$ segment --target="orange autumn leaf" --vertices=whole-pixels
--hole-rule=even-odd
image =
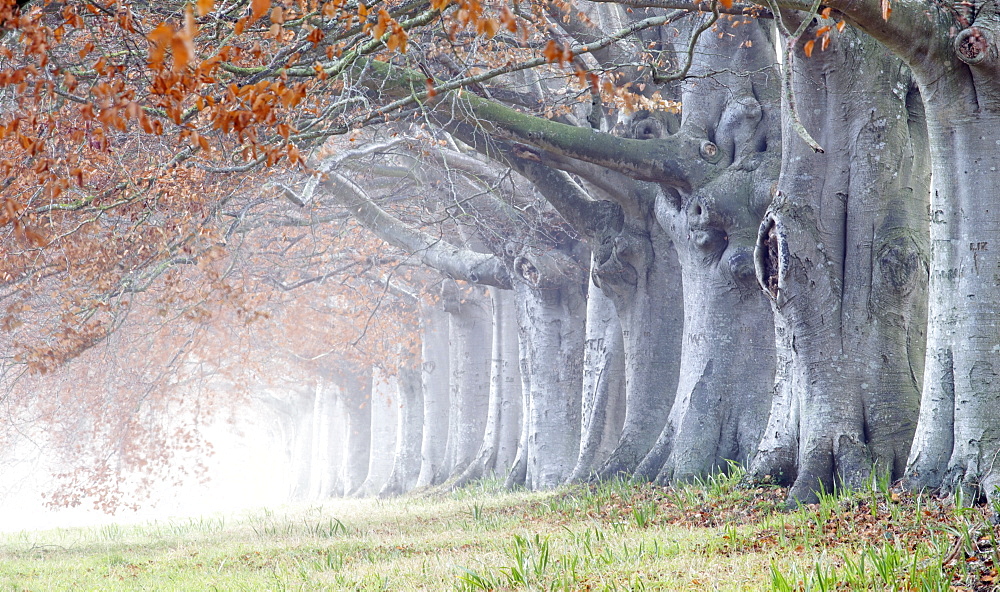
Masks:
[[[286,20],[285,17],[283,8],[280,6],[275,6],[271,9],[270,20],[274,23],[280,25],[284,24]]]
[[[210,13],[214,8],[214,0],[197,0],[197,11],[199,16],[204,16]]]
[[[150,46],[148,54],[148,58],[150,65],[155,67],[161,65],[164,61],[167,47],[174,35],[174,31],[172,27],[165,23],[161,23],[146,36],[150,42]]]
[[[402,28],[397,26],[393,31],[386,43],[388,49],[394,51],[399,51],[402,53],[406,53],[408,39],[408,35]]]
[[[891,4],[890,0],[881,0],[881,12],[883,20],[887,21],[890,16],[892,11]]]
[[[187,6],[185,17],[185,24],[183,29],[174,33],[171,39],[171,46],[173,54],[173,71],[178,72],[186,68],[195,57],[194,38],[197,33],[197,25],[194,20],[193,12],[191,6]]]
[[[251,7],[251,20],[255,21],[263,17],[269,11],[271,4],[270,0],[252,0]]]
[[[804,54],[805,52],[806,57],[811,57],[815,44],[815,40],[809,40],[804,44],[803,48]]]

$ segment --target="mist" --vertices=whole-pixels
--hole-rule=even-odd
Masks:
[[[275,506],[287,503],[293,491],[292,464],[274,420],[260,410],[251,408],[251,412],[243,411],[239,417],[220,418],[202,430],[214,453],[210,457],[201,459],[208,469],[203,483],[191,478],[179,486],[165,485],[153,487],[148,500],[138,500],[139,510],[120,508],[111,514],[86,502],[71,508],[47,507],[45,495],[59,485],[52,477],[58,464],[52,456],[24,441],[15,455],[4,463],[4,484],[0,489],[0,532],[91,526],[113,523],[131,523],[234,512],[244,509]],[[176,459],[181,464],[195,461],[193,457]]]

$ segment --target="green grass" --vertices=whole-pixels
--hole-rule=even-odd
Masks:
[[[997,549],[985,508],[954,508],[952,501],[892,492],[887,486],[853,494],[821,496],[820,504],[782,511],[785,490],[775,487],[741,487],[738,472],[682,487],[668,488],[617,481],[540,493],[503,491],[495,481],[482,482],[453,493],[408,497],[395,500],[337,500],[325,504],[258,511],[243,515],[83,529],[63,529],[5,535],[0,541],[0,591],[101,590],[218,590],[222,591],[351,590],[593,590],[992,590]]]

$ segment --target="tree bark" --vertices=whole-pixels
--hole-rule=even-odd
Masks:
[[[421,304],[421,321],[422,347],[421,381],[423,397],[423,424],[421,448],[421,464],[416,487],[426,487],[436,485],[443,481],[446,476],[444,467],[448,433],[449,399],[450,393],[449,382],[448,313],[430,304]]]
[[[830,491],[843,484],[857,488],[868,476],[873,464],[885,474],[900,477],[916,424],[921,367],[912,363],[911,352],[921,351],[927,239],[921,230],[927,183],[923,122],[907,69],[865,35],[848,28],[825,52],[817,52],[807,59],[797,52],[791,64],[796,101],[810,107],[801,111],[802,122],[827,151],[817,154],[799,138],[786,117],[782,171],[775,200],[759,230],[756,256],[758,280],[772,298],[779,352],[779,380],[767,432],[750,472],[757,477],[768,475],[792,484],[789,500],[815,501],[820,488]]]
[[[552,251],[544,255],[536,254],[520,257],[513,263],[519,280],[515,285],[518,303],[520,347],[524,362],[521,370],[530,376],[527,412],[524,420],[528,427],[524,455],[526,486],[532,489],[550,488],[565,482],[574,467],[579,451],[585,309],[585,271],[568,256]]]
[[[624,351],[622,330],[612,301],[591,281],[588,290],[585,350],[584,354],[581,441],[577,463],[570,475],[570,482],[589,479],[599,467],[607,461],[619,440],[626,413]]]
[[[372,394],[372,376],[371,369],[354,374],[343,374],[343,390],[347,421],[347,429],[345,433],[343,474],[344,496],[355,496],[367,477],[371,452]]]
[[[766,303],[755,284],[751,255],[756,228],[770,197],[771,184],[777,175],[780,133],[772,42],[766,27],[756,22],[728,23],[715,23],[719,33],[701,37],[683,93],[684,114],[677,135],[699,144],[707,171],[682,185],[669,178],[642,190],[656,194],[655,211],[660,242],[674,246],[682,280],[674,288],[678,303],[683,292],[683,321],[671,321],[676,330],[683,327],[676,391],[663,398],[672,406],[657,440],[636,468],[636,474],[662,481],[684,480],[726,468],[727,461],[745,461],[754,453],[762,428],[773,371],[774,352]],[[652,141],[672,135],[656,114],[642,113],[632,121],[632,135]],[[653,344],[640,342],[631,348],[638,353],[654,350]],[[658,375],[644,380],[652,384],[666,382]],[[651,372],[651,368],[640,363],[639,372]],[[625,328],[627,313],[619,306]]]
[[[401,352],[405,363],[400,367],[396,382],[397,389],[396,402],[398,406],[396,436],[396,446],[392,470],[386,482],[378,493],[379,498],[400,495],[410,490],[415,486],[421,467],[421,450],[423,426],[423,407],[420,369],[415,356],[409,352]]]
[[[501,399],[496,458],[493,469],[496,474],[505,476],[511,469],[516,457],[523,418],[522,411],[522,381],[520,375],[520,359],[515,295],[513,291],[498,291],[503,307],[500,317],[502,321],[499,356],[494,358],[494,362],[498,367],[495,375],[498,382],[496,386],[502,393]]]
[[[494,473],[506,474],[514,460],[520,428],[520,378],[516,370],[518,364],[516,345],[517,328],[514,322],[514,303],[513,292],[490,288],[493,322],[492,351],[488,413],[482,445],[476,457],[449,487],[457,488]],[[509,346],[512,340],[516,347],[512,352]]]
[[[608,458],[595,473],[602,478],[632,472],[656,440],[665,423],[676,387],[683,313],[679,305],[681,289],[679,265],[672,245],[655,218],[656,185],[639,183],[616,172],[596,167],[583,166],[545,155],[535,155],[527,149],[517,149],[524,156],[515,160],[521,170],[574,228],[587,239],[593,252],[592,279],[614,304],[622,330],[625,377],[625,415],[618,442]],[[596,200],[565,173],[531,162],[529,157],[572,170],[588,180],[594,192],[609,196],[612,200]]]
[[[311,436],[310,485],[309,499],[324,499],[332,496],[334,491],[339,487],[339,454],[334,445],[337,429],[337,404],[341,396],[337,385],[322,378],[318,378],[314,389]]]
[[[974,17],[968,14],[965,21],[948,14],[928,41],[933,63],[911,62],[925,101],[933,172],[930,214],[932,244],[927,357],[918,428],[907,469],[908,483],[914,487],[938,487],[945,490],[964,489],[968,500],[984,495],[996,501],[1000,475],[996,460],[1000,454],[1000,332],[1000,256],[1000,212],[994,195],[1000,179],[993,157],[999,151],[994,127],[1000,122],[1000,83],[996,77],[1000,20],[995,3],[983,3]],[[958,33],[954,38],[944,31],[949,22]]]
[[[490,385],[490,370],[492,346],[492,316],[483,296],[477,293],[478,287],[461,294],[457,290],[445,297],[449,320],[449,376],[450,400],[448,438],[445,460],[447,478],[457,477],[472,462],[482,443],[487,421]]]
[[[369,464],[366,479],[353,495],[357,497],[368,497],[375,496],[387,482],[393,467],[397,442],[397,419],[399,412],[398,389],[398,380],[396,376],[388,376],[376,367],[372,373],[370,445]]]
[[[597,251],[599,264],[595,271],[601,287],[614,303],[622,328],[626,398],[624,421],[617,445],[598,472],[598,476],[606,479],[617,475],[633,473],[655,444],[664,427],[676,392],[681,360],[680,348],[683,325],[681,270],[672,243],[654,217],[653,202],[648,200],[645,214],[627,218],[622,232]]]

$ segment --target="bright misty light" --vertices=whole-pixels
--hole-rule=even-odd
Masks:
[[[257,421],[238,421],[234,424],[221,420],[204,429],[205,438],[214,446],[215,454],[206,461],[210,479],[207,484],[189,483],[180,488],[165,488],[154,493],[153,498],[138,512],[123,510],[113,516],[94,509],[86,503],[80,507],[54,510],[45,507],[40,493],[51,489],[51,469],[46,468],[44,457],[4,466],[4,486],[0,487],[0,532],[86,526],[111,523],[132,523],[172,517],[197,516],[263,506],[275,506],[289,501],[292,470],[277,430],[269,428],[265,419],[259,417]]]

